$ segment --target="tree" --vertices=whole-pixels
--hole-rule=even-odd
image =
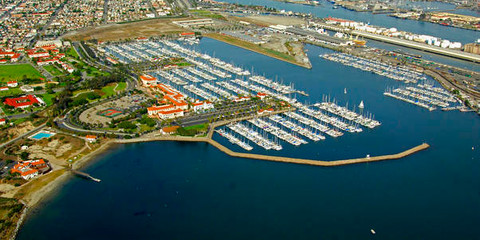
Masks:
[[[127,129],[135,129],[137,126],[131,122],[125,121],[118,124],[119,129],[120,128]]]
[[[27,160],[29,156],[29,153],[24,151],[20,154],[20,158],[23,160]]]
[[[55,93],[53,89],[54,88],[54,84],[46,84],[45,88],[46,86],[46,91],[48,94],[52,94]]]

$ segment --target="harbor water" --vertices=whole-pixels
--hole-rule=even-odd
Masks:
[[[338,9],[332,9],[333,4],[326,1],[321,1],[322,5],[320,6],[313,6],[297,4],[293,4],[279,1],[267,0],[222,0],[223,2],[236,3],[247,5],[256,5],[277,8],[275,9],[305,13],[310,13],[317,17],[333,17],[346,19],[368,23],[372,25],[380,26],[388,28],[394,27],[398,29],[398,30],[410,32],[417,34],[424,34],[450,40],[454,42],[457,41],[463,44],[475,42],[476,40],[480,38],[480,32],[464,29],[442,26],[442,25],[426,22],[399,19],[383,14],[372,14],[368,12],[356,12],[339,7]],[[449,3],[445,6],[441,6],[446,4],[438,4],[438,9],[446,9],[453,8]],[[417,5],[423,3],[416,3]]]
[[[215,148],[205,143],[156,142],[119,145],[81,170],[103,181],[98,183],[74,177],[43,202],[27,219],[17,239],[271,239],[390,239],[477,239],[480,234],[480,143],[480,117],[474,113],[462,113],[458,111],[431,111],[382,95],[387,87],[396,87],[404,83],[317,57],[330,51],[313,46],[306,46],[313,68],[307,69],[283,62],[217,41],[204,38],[197,47],[198,51],[205,52],[259,74],[286,83],[294,83],[296,89],[306,91],[311,97],[297,96],[302,102],[319,103],[326,94],[343,106],[348,102],[351,109],[363,100],[366,111],[371,112],[383,125],[357,133],[346,133],[342,136],[295,146],[282,142],[283,151],[264,150],[255,145],[251,152],[323,160],[334,160],[397,153],[426,141],[432,146],[427,150],[399,160],[329,168],[279,163],[229,157]],[[216,134],[215,140],[236,151],[245,151]],[[375,229],[376,235],[371,234],[370,229]]]

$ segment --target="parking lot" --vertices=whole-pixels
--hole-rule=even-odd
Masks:
[[[81,113],[79,117],[80,121],[92,124],[102,124],[107,125],[112,119],[116,119],[121,118],[126,116],[130,113],[135,111],[141,108],[140,104],[148,99],[143,95],[138,95],[125,96],[117,100],[107,102],[88,109]],[[109,117],[104,114],[98,114],[108,109],[113,109],[123,112],[120,114],[116,115],[113,117]]]

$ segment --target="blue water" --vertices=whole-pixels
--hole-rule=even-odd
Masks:
[[[203,39],[198,48],[228,62],[232,62],[272,78],[276,76],[286,82],[294,82],[296,88],[310,92],[309,102],[319,101],[325,93],[343,104],[347,102],[356,105],[363,99],[367,110],[383,123],[380,127],[370,130],[296,147],[283,143],[284,150],[278,152],[261,150],[256,146],[253,152],[275,154],[325,160],[331,160],[399,152],[425,141],[431,145],[430,149],[399,160],[328,168],[278,163],[229,157],[207,143],[158,142],[120,145],[83,170],[102,180],[100,183],[74,178],[43,203],[41,208],[28,218],[17,239],[308,239],[480,239],[480,207],[480,117],[472,113],[430,111],[381,95],[386,87],[401,84],[393,80],[319,58],[318,54],[329,51],[313,46],[307,46],[313,68],[309,70],[209,39]],[[217,140],[235,150],[240,150],[216,135]],[[378,233],[374,236],[370,234],[371,227]],[[345,87],[349,93],[342,93]]]
[[[38,133],[32,136],[31,138],[36,139],[34,140],[38,140],[44,138],[48,138],[52,136],[53,134],[43,132],[39,132],[41,133]]]
[[[238,3],[246,5],[257,5],[271,7],[281,10],[282,9],[305,13],[310,13],[318,17],[326,17],[330,16],[364,22],[373,25],[387,27],[394,27],[400,30],[414,33],[431,35],[452,41],[457,41],[464,44],[474,42],[480,38],[480,32],[457,28],[448,27],[432,23],[410,20],[406,20],[390,17],[384,14],[373,14],[366,12],[358,12],[347,10],[342,8],[332,9],[332,4],[326,1],[322,1],[322,6],[312,6],[293,4],[270,0],[222,0],[223,2]],[[438,5],[444,9],[449,8],[442,5]]]
[[[467,9],[455,9],[453,12],[453,13],[467,15],[478,17],[480,16],[480,12],[476,11],[474,11]]]

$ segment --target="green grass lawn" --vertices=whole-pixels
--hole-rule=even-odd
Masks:
[[[76,58],[78,59],[79,57],[77,53],[73,47],[71,47],[66,53],[67,56],[72,56],[70,57]]]
[[[139,132],[143,132],[148,131],[155,129],[156,126],[152,127],[149,127],[149,126],[145,124],[141,124],[140,127]]]
[[[0,97],[9,96],[21,94],[23,92],[18,88],[11,88],[11,89],[4,91],[0,91]]]
[[[63,72],[58,69],[58,68],[53,65],[47,65],[43,67],[44,69],[54,76],[64,75],[63,74]]]
[[[57,93],[52,93],[54,94],[44,94],[40,95],[41,97],[44,101],[47,106],[51,106],[53,103],[54,98],[57,96]]]
[[[127,86],[126,82],[119,82],[116,87],[115,90],[117,92],[123,91],[126,87]]]
[[[103,96],[102,94],[102,98],[106,98],[115,94],[114,87],[115,89],[116,84],[110,84],[106,86],[101,89],[101,90],[104,94]]]
[[[18,118],[20,119],[16,119],[12,122],[16,125],[20,124],[28,120],[27,118]]]
[[[16,64],[14,65],[4,65],[0,66],[0,82],[5,82],[15,80],[22,80],[25,76],[28,78],[37,79],[42,78],[46,78],[32,66],[29,64]]]
[[[203,17],[207,17],[212,18],[225,20],[225,17],[219,14],[213,13],[209,11],[205,10],[190,10],[190,12]]]
[[[208,129],[208,123],[204,123],[202,124],[201,124],[185,127],[186,130],[204,130]]]
[[[93,91],[91,90],[75,90],[72,94],[72,96],[76,96],[77,94],[80,95],[81,93],[85,93]]]

